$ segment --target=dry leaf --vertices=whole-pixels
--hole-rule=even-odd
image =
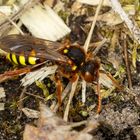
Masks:
[[[0,111],[4,110],[4,103],[0,103]]]
[[[21,18],[20,18],[23,23],[34,36],[45,39],[53,41],[55,41],[63,37],[70,32],[70,28],[68,28],[61,18],[48,6],[46,4],[44,8],[41,4],[39,5],[37,5],[30,9],[21,16]]]
[[[0,87],[0,98],[4,98],[6,96],[5,93],[4,88],[2,87]]]
[[[39,116],[39,111],[37,111],[32,109],[26,108],[22,108],[23,113],[29,118],[38,118]]]
[[[49,108],[48,108],[44,105],[42,103],[40,107],[41,111],[40,118],[38,123],[38,127],[27,125],[26,126],[24,131],[23,140],[92,140],[92,136],[89,134],[85,132],[77,132],[73,130],[71,130],[71,126],[69,125],[61,119],[54,115]]]

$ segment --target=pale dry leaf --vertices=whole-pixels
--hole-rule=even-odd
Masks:
[[[12,6],[0,6],[0,12],[4,13],[5,15],[9,15],[13,13],[13,11]]]
[[[55,41],[63,37],[69,33],[70,32],[70,28],[67,26],[66,25],[63,21],[49,6],[45,5],[45,7],[44,7],[40,4],[41,5],[37,5],[30,9],[21,16],[21,18],[20,18],[23,23],[34,36],[45,39],[53,41]]]
[[[79,132],[72,130],[72,126],[67,123],[60,118],[55,115],[50,109],[43,104],[41,104],[40,107],[40,117],[38,122],[38,126],[37,127],[29,125],[26,125],[24,132],[23,139],[26,140],[32,140],[30,139],[39,140],[57,140],[55,139],[60,140],[92,140],[92,136],[89,134],[85,132]],[[82,122],[81,124],[83,124]]]
[[[99,83],[103,85],[108,88],[111,88],[113,86],[113,82],[112,81],[106,74],[100,73],[99,79]]]
[[[0,111],[4,110],[4,106],[5,104],[4,103],[0,103]]]
[[[0,87],[0,98],[4,98],[6,96],[5,93],[4,88],[2,87]]]
[[[123,22],[119,15],[112,10],[110,10],[110,11],[105,13],[101,15],[98,15],[98,16],[97,20],[100,21],[107,23],[105,24],[111,26],[112,26],[120,24]],[[94,17],[92,16],[88,18],[85,20],[91,22],[92,21]]]
[[[36,81],[38,80],[41,81],[49,75],[54,74],[57,68],[57,66],[55,65],[53,66],[46,67],[46,66],[38,70],[31,72],[27,74],[26,75],[22,80],[21,78],[22,85],[25,86],[30,85]]]
[[[39,111],[37,111],[32,109],[26,108],[22,108],[23,113],[29,118],[38,118],[39,116]]]
[[[120,24],[123,22],[119,15],[117,14],[112,10],[111,10],[108,12],[98,16],[98,20],[101,21],[106,22],[107,25],[112,26]]]

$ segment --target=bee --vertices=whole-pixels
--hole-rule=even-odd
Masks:
[[[49,60],[53,62],[58,65],[57,73],[56,75],[57,87],[58,97],[59,95],[58,101],[60,102],[61,94],[62,90],[61,77],[65,77],[69,79],[72,83],[73,82],[75,81],[78,75],[87,82],[92,83],[97,83],[99,79],[99,75],[100,61],[98,58],[93,58],[85,52],[84,48],[83,48],[78,45],[71,45],[67,43],[65,43],[53,42],[38,38],[26,35],[25,36],[19,35],[9,35],[4,37],[0,38],[0,48],[6,52],[7,52],[7,59],[8,59],[13,63],[17,65],[27,66],[28,65],[34,65],[39,64],[46,61],[47,60]]]

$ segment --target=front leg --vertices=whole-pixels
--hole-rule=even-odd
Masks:
[[[59,106],[60,108],[62,101],[61,100],[62,88],[63,90],[62,83],[62,77],[61,73],[59,69],[58,68],[55,74],[56,90],[57,98],[58,100]]]

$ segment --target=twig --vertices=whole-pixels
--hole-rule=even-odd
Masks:
[[[85,42],[84,47],[85,51],[89,50],[88,49],[91,38],[95,25],[97,18],[98,15],[104,0],[100,0],[99,4],[96,11],[95,16],[93,20],[92,25],[87,38]],[[72,88],[70,94],[70,95],[66,108],[66,110],[65,110],[63,119],[66,121],[68,120],[68,115],[71,101],[74,95],[74,94],[77,84],[79,77],[78,77],[76,81],[72,84]],[[83,82],[83,87],[81,87],[85,90],[82,90],[82,94],[85,98],[86,88],[86,82]],[[82,99],[83,101],[86,99]]]
[[[132,89],[132,83],[131,72],[128,58],[127,46],[126,41],[126,35],[124,35],[124,46],[123,44],[124,52],[124,58],[126,66],[127,73],[128,79],[128,84],[130,89]]]
[[[84,80],[82,80],[82,103],[85,103],[86,101],[86,93],[85,95],[86,91],[86,81]]]
[[[20,110],[23,108],[23,102],[22,102],[25,95],[25,94],[27,87],[24,87],[20,95],[18,103],[20,104],[18,105]]]
[[[93,52],[94,56],[96,56],[96,55],[99,51],[103,45],[105,42],[106,44],[107,39],[105,37],[100,43],[98,46],[98,48],[97,46]]]
[[[63,119],[66,121],[68,120],[68,116],[69,112],[70,104],[74,95],[74,91],[75,92],[78,81],[79,77],[78,77],[76,81],[72,84],[72,88],[70,94],[68,102],[65,110]]]
[[[97,19],[98,15],[104,0],[100,0],[98,7],[97,7],[95,15],[92,23],[91,28],[89,32],[88,36],[85,42],[84,47],[85,51],[89,50],[88,49],[91,38],[93,32]]]
[[[99,3],[99,4],[96,10],[95,16],[94,16],[90,31],[89,32],[88,36],[85,42],[84,47],[85,51],[87,52],[89,45],[92,35],[94,29],[97,19],[99,12],[104,1],[105,0],[100,0]],[[86,93],[86,82],[83,81],[82,84],[82,90],[83,88],[82,93],[82,101],[84,101],[83,104],[85,101],[84,97],[87,95],[85,95]]]
[[[14,14],[10,16],[9,15],[9,19],[13,20],[12,21],[16,20],[27,10],[39,2],[41,0],[29,0],[25,5],[24,3],[23,7],[21,7],[19,11],[18,11]],[[5,19],[7,20],[5,20],[1,22],[0,23],[0,33],[2,34],[6,32],[4,31],[7,31],[11,26],[12,25],[8,23],[10,23],[9,20]]]
[[[25,92],[25,94],[29,95],[42,100],[45,101],[45,98],[39,96],[28,92]]]
[[[0,13],[0,14],[4,16],[4,18],[8,20],[17,30],[22,34],[20,35],[24,35],[23,31],[18,27],[16,23],[11,20],[8,16],[1,12]]]

